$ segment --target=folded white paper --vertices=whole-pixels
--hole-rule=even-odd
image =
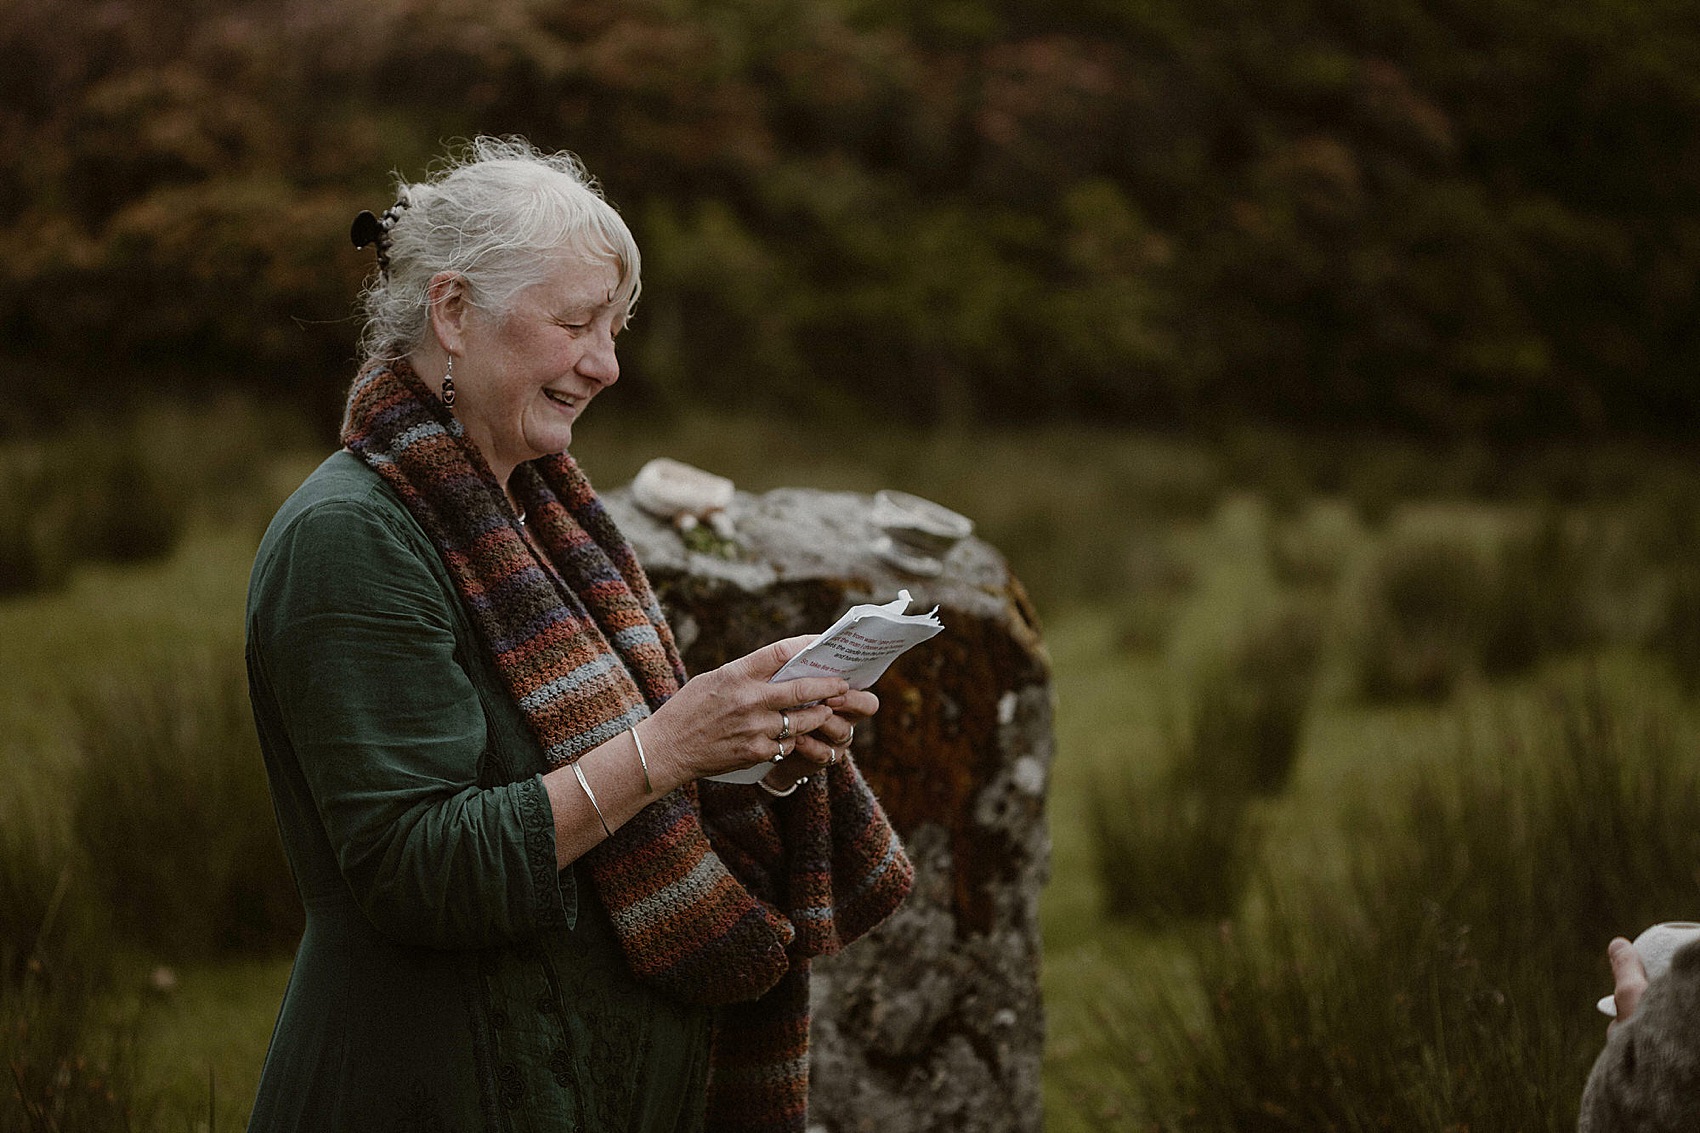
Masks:
[[[912,599],[906,588],[893,601],[883,604],[863,604],[851,608],[838,621],[784,665],[771,679],[775,683],[813,676],[840,676],[854,689],[871,688],[902,652],[937,635],[943,628],[937,617],[937,607],[924,614],[905,613]],[[747,768],[710,777],[715,781],[752,784],[765,777],[774,764],[770,761]]]

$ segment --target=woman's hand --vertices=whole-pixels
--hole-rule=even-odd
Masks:
[[[801,752],[800,762],[823,765],[831,758],[829,743],[811,734],[825,728],[828,735],[846,735],[850,725],[838,722],[838,712],[851,703],[865,707],[872,694],[852,694],[843,678],[811,677],[774,684],[769,680],[783,665],[815,639],[812,634],[781,640],[689,681],[640,728],[654,770],[658,762],[669,787],[698,778],[746,768],[772,759],[783,750],[787,758]]]
[[[1648,979],[1642,959],[1629,940],[1619,937],[1612,940],[1607,948],[1614,978],[1614,999],[1617,1013],[1614,1020],[1608,1027],[1608,1032],[1631,1017],[1648,985]]]
[[[856,724],[874,715],[880,705],[874,693],[862,690],[851,690],[839,696],[830,697],[823,703],[833,711],[831,717],[817,729],[799,739],[794,754],[797,758],[788,758],[770,772],[762,782],[775,792],[786,792],[803,778],[834,764],[846,754],[853,739]]]

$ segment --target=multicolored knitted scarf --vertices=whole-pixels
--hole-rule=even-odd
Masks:
[[[752,786],[692,783],[651,804],[587,856],[591,874],[634,972],[685,1001],[718,1007],[708,1102],[708,1128],[746,1131],[803,1131],[808,1091],[809,958],[834,952],[885,918],[907,895],[914,876],[894,831],[851,760],[845,759],[779,804]],[[574,461],[566,453],[521,464],[509,482],[555,571],[545,568],[525,538],[505,493],[459,423],[404,362],[364,369],[350,389],[342,440],[392,487],[436,546],[480,635],[551,768],[562,766],[641,720],[678,690],[686,675],[672,637],[643,570]]]

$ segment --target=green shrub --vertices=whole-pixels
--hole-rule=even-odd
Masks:
[[[1652,643],[1655,653],[1662,658],[1685,691],[1692,694],[1700,690],[1700,569],[1693,566],[1672,571],[1668,578],[1662,621]]]
[[[130,1130],[138,1114],[133,1085],[134,1047],[131,1027],[115,1017],[106,1000],[113,986],[112,945],[87,890],[87,878],[70,845],[36,817],[38,812],[15,806],[0,824],[0,1074],[0,1130]]]
[[[86,977],[61,971],[48,975],[36,973],[17,984],[0,984],[0,1065],[7,1077],[0,1093],[0,1128],[38,1133],[76,1130],[80,1133],[130,1132],[149,1126],[150,1109],[138,1100],[134,1078],[136,1044],[133,1027],[123,1021],[114,1021]]]
[[[1572,1130],[1585,1071],[1604,1039],[1604,1022],[1591,1005],[1611,984],[1602,955],[1609,937],[1700,908],[1700,784],[1691,759],[1657,714],[1632,711],[1591,692],[1557,698],[1547,724],[1507,733],[1494,753],[1467,747],[1419,780],[1403,803],[1357,825],[1361,849],[1349,883],[1272,886],[1259,919],[1226,936],[1202,958],[1204,994],[1196,1009],[1177,1000],[1157,1016],[1122,1020],[1110,1004],[1102,1034],[1129,1108],[1143,1106],[1144,1128],[1186,1130],[1468,1130],[1484,1133]]]
[[[1493,600],[1488,610],[1481,660],[1485,672],[1498,675],[1522,673],[1534,667],[1543,657],[1598,643],[1600,636],[1591,617],[1589,588],[1597,568],[1587,529],[1566,524],[1561,513],[1545,510],[1533,522],[1512,533],[1498,547],[1494,565]]]
[[[1275,579],[1285,586],[1318,592],[1328,592],[1341,577],[1363,535],[1357,516],[1350,508],[1333,501],[1315,501],[1292,519],[1272,522],[1267,529],[1268,557]]]
[[[51,831],[28,809],[15,804],[0,822],[0,983],[19,986],[27,975],[54,969],[66,962],[81,972],[100,973],[108,970],[109,945],[86,871],[65,839]]]
[[[1474,540],[1466,533],[1392,536],[1368,574],[1357,658],[1359,688],[1369,700],[1444,699],[1466,675],[1508,676],[1528,672],[1549,656],[1601,644],[1603,624],[1613,620],[1601,612],[1613,588],[1633,587],[1642,573],[1635,563],[1612,558],[1613,549],[1603,516],[1543,510],[1490,538]],[[1632,636],[1626,623],[1617,633]]]
[[[1296,760],[1320,650],[1320,621],[1314,608],[1297,603],[1267,617],[1224,654],[1204,666],[1194,680],[1187,728],[1171,733],[1168,773],[1154,785],[1102,782],[1092,796],[1092,831],[1106,911],[1111,917],[1156,925],[1187,919],[1220,919],[1238,910],[1254,864],[1260,836],[1251,800],[1285,788]]]
[[[1295,604],[1265,618],[1227,652],[1203,666],[1193,681],[1189,740],[1174,770],[1181,783],[1216,794],[1277,794],[1286,787],[1298,755],[1321,649],[1321,615],[1307,604]]]
[[[52,589],[65,582],[75,553],[71,539],[72,519],[67,501],[51,492],[48,481],[35,462],[16,452],[0,457],[0,545],[0,597]]]
[[[168,474],[159,462],[145,451],[139,437],[123,434],[115,436],[76,436],[60,442],[51,450],[51,483],[68,498],[73,518],[74,548],[80,558],[125,563],[164,557],[176,548],[186,527],[190,502],[187,486]]]
[[[1180,920],[1224,918],[1237,911],[1253,866],[1258,838],[1248,801],[1244,794],[1204,792],[1167,781],[1143,788],[1127,783],[1100,782],[1092,797],[1091,827],[1107,916],[1158,926]]]
[[[286,945],[300,934],[300,908],[280,846],[240,666],[210,657],[183,657],[84,696],[77,712],[82,762],[72,796],[73,825],[78,842],[89,857],[118,930],[137,943],[174,958]]]
[[[0,454],[0,596],[48,590],[65,583],[75,562],[91,560],[127,563],[162,557],[174,551],[186,529],[191,503],[189,485],[164,464],[171,454],[151,454],[137,433],[63,435],[34,450],[14,449]]]
[[[1369,573],[1358,643],[1358,686],[1371,701],[1411,698],[1438,700],[1450,694],[1461,678],[1478,668],[1493,616],[1493,575],[1484,555],[1464,540],[1429,535],[1394,537],[1381,552]]]

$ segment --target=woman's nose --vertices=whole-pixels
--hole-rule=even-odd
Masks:
[[[581,375],[606,386],[618,381],[619,369],[613,335],[607,332],[598,333],[581,356],[576,369]]]

